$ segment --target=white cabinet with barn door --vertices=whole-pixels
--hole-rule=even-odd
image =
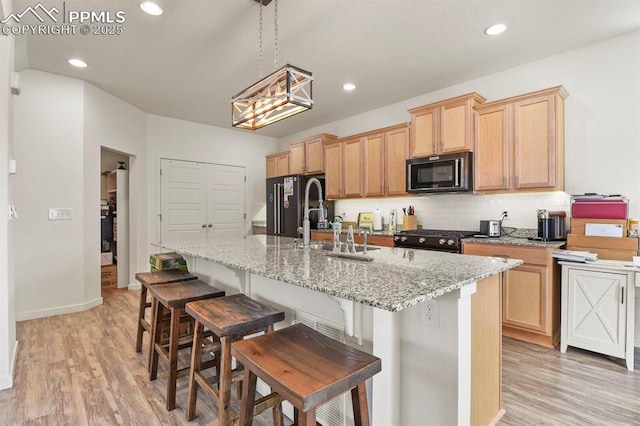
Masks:
[[[161,209],[159,218],[161,241],[184,239],[210,239],[243,236],[246,232],[245,193],[245,168],[243,167],[177,160],[161,159],[160,199]]]
[[[595,263],[583,264],[562,262],[562,293],[561,352],[566,352],[568,345],[612,356],[626,359],[627,368],[633,371],[634,343],[635,288],[639,269],[628,266],[630,262],[600,261]]]

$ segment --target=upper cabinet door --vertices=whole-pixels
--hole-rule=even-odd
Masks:
[[[326,199],[334,199],[341,198],[342,194],[342,143],[331,143],[324,146],[326,163],[325,168],[325,183]]]
[[[306,170],[305,145],[304,141],[290,144],[289,159],[289,174],[304,174]]]
[[[344,189],[343,193],[343,197],[349,197],[353,198],[357,197],[361,197],[363,193],[362,188],[362,175],[363,169],[362,165],[363,161],[362,148],[361,138],[359,138],[345,140],[343,143],[343,185]]]
[[[555,127],[555,108],[553,95],[544,97],[525,100],[514,103],[514,119],[515,189],[555,187],[556,183],[556,150],[557,142],[554,131]]]
[[[437,150],[437,108],[412,112],[410,142],[410,157],[415,158],[424,157],[436,154]]]
[[[444,153],[467,151],[472,150],[472,145],[473,141],[471,135],[472,116],[473,112],[467,105],[466,101],[443,106],[440,112],[440,127],[441,125],[439,152]]]
[[[408,158],[409,144],[409,126],[406,125],[400,128],[391,130],[385,133],[386,145],[386,159],[385,163],[386,167],[385,175],[386,183],[386,195],[406,195],[406,159]]]
[[[310,140],[305,143],[305,154],[306,162],[305,173],[309,174],[320,173],[324,172],[324,152],[323,137],[317,137],[317,138]]]
[[[385,142],[384,132],[377,134],[367,135],[362,138],[363,147],[364,163],[365,168],[363,177],[364,183],[364,196],[382,196],[384,193],[384,186]]]
[[[510,150],[509,117],[509,105],[500,105],[492,108],[484,108],[476,112],[476,140],[474,156],[474,178],[475,190],[479,191],[496,190],[504,190],[510,188],[510,163],[509,154]]]

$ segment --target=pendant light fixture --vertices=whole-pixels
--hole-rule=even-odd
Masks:
[[[274,16],[275,36],[274,67],[276,71],[262,79],[262,14],[263,6],[271,2],[271,0],[254,0],[260,4],[259,25],[259,81],[232,97],[232,126],[245,129],[255,130],[312,108],[313,104],[312,91],[313,78],[312,73],[289,64],[278,69],[277,65],[278,47],[278,0],[274,0]]]

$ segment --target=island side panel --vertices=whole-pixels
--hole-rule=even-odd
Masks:
[[[400,406],[399,419],[392,424],[405,425],[449,425],[458,424],[459,358],[458,342],[459,326],[459,290],[437,297],[437,324],[428,320],[425,313],[426,304],[422,303],[405,309],[399,312],[400,346]],[[383,360],[383,370],[385,365]]]
[[[485,425],[496,424],[504,414],[501,401],[502,355],[501,281],[502,275],[498,274],[478,282],[476,292],[471,299],[472,306],[471,311],[471,348],[472,352],[471,363],[471,425]]]

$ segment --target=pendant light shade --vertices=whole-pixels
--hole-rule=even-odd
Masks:
[[[311,73],[300,68],[288,64],[232,97],[232,126],[245,129],[255,130],[312,108],[313,104],[312,89],[313,78]]]

